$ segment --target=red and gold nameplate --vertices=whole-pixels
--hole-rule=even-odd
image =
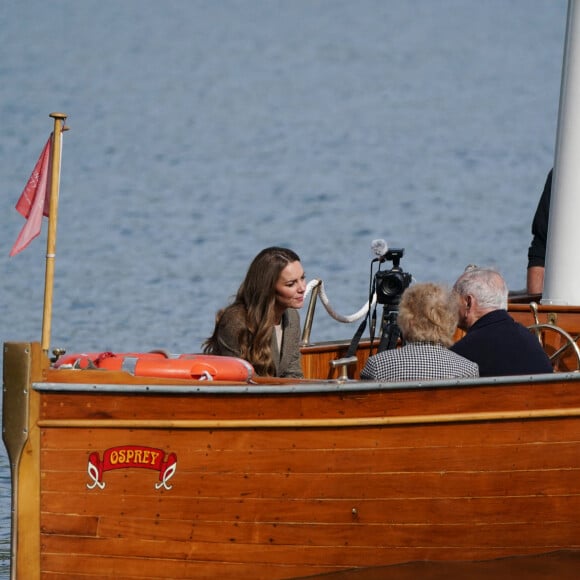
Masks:
[[[103,480],[104,472],[120,469],[131,468],[151,469],[159,472],[159,480],[155,485],[155,489],[165,488],[169,490],[173,487],[167,483],[175,473],[177,465],[177,458],[174,452],[166,456],[163,450],[145,446],[123,445],[105,450],[101,461],[98,452],[90,453],[88,461],[88,474],[93,483],[86,484],[89,489],[97,487],[103,490],[106,484]]]

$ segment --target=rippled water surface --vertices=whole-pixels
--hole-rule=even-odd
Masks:
[[[372,239],[381,238],[406,250],[401,266],[418,280],[453,281],[467,263],[498,266],[513,289],[523,288],[531,218],[553,155],[566,15],[565,0],[291,0],[164,0],[5,1],[0,9],[0,104],[3,126],[0,136],[0,339],[39,340],[41,332],[46,231],[26,251],[9,260],[8,253],[23,222],[13,207],[52,127],[51,111],[67,112],[69,129],[64,138],[52,333],[52,345],[74,350],[147,350],[161,346],[175,352],[195,352],[210,332],[215,311],[234,293],[252,257],[266,245],[287,245],[299,252],[309,278],[323,278],[331,305],[341,314],[353,314],[366,300]],[[9,533],[9,480],[6,456],[0,455],[0,568],[5,574]],[[351,337],[355,330],[321,315],[314,325],[313,340]]]

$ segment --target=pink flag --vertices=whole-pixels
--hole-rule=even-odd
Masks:
[[[16,205],[17,211],[27,220],[19,234],[17,239],[9,255],[13,256],[26,248],[34,238],[40,234],[43,215],[48,217],[50,198],[49,194],[50,154],[52,133],[51,134],[18,201]]]

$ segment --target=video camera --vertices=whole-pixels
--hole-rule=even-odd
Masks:
[[[389,249],[381,260],[388,260],[393,262],[393,267],[389,270],[379,270],[375,275],[375,287],[378,304],[392,306],[397,306],[405,289],[411,284],[412,279],[412,275],[403,271],[399,265],[400,261],[404,254],[404,248],[397,248],[395,249]]]

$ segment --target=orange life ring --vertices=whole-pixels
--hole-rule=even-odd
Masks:
[[[183,354],[169,357],[166,353],[159,351],[143,353],[114,353],[110,352],[92,353],[75,353],[62,356],[52,365],[56,368],[98,369],[130,372],[133,376],[187,379],[235,381],[249,382],[254,376],[253,366],[245,360],[235,357],[199,354]]]

